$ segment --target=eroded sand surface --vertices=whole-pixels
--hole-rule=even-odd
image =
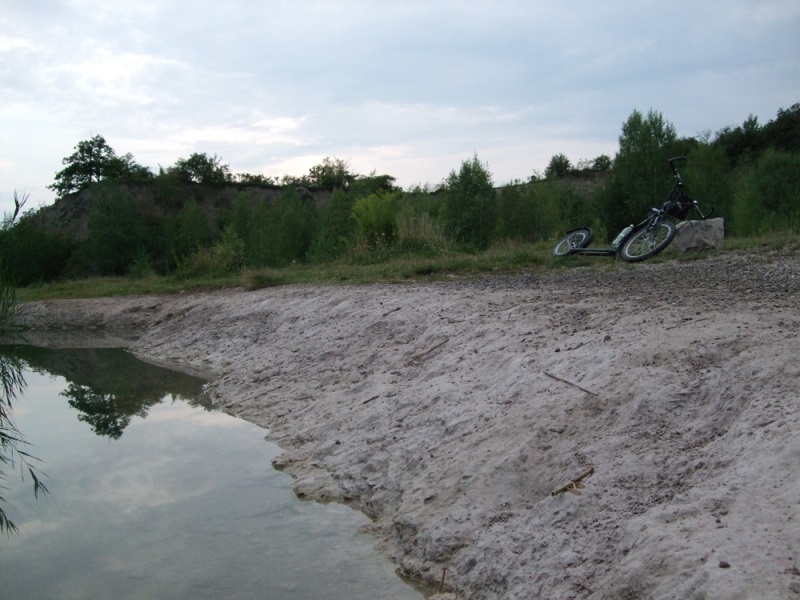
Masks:
[[[189,366],[212,377],[209,391],[220,408],[269,429],[269,438],[286,450],[278,464],[295,477],[295,492],[310,498],[352,502],[375,520],[371,527],[381,548],[407,573],[438,588],[445,568],[446,597],[473,598],[800,598],[800,262],[799,258],[725,254],[695,261],[486,277],[479,280],[364,286],[293,286],[249,292],[238,290],[176,296],[34,303],[26,307],[26,320],[37,329],[139,336],[132,349],[147,359]],[[593,467],[579,494],[550,492]]]

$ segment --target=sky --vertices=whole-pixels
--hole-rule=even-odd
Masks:
[[[795,0],[631,0],[599,1],[484,0],[249,0],[0,0],[0,214],[12,211],[14,193],[28,197],[28,210],[54,202],[55,194],[47,189],[78,142],[101,134],[118,155],[131,153],[137,162],[156,171],[196,152],[219,156],[233,173],[301,176],[327,156],[347,160],[352,173],[393,175],[401,187],[439,183],[476,154],[500,185],[543,172],[553,155],[563,153],[573,162],[617,153],[622,124],[634,110],[660,112],[681,136],[695,136],[740,124],[752,114],[763,124],[800,100],[800,3]]]

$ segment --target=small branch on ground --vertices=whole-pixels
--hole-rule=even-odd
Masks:
[[[437,349],[449,341],[449,339],[445,339],[445,340],[434,346],[428,350],[420,354],[414,356],[406,363],[409,365],[413,363],[418,361]]]
[[[596,393],[591,391],[584,388],[579,385],[567,380],[554,375],[546,371],[542,372],[549,377],[558,381],[565,383],[578,389],[586,393],[596,397],[600,396]]]
[[[590,467],[574,479],[554,489],[550,495],[553,496],[566,492],[570,492],[577,495],[581,495],[579,489],[583,488],[582,480],[590,476],[594,473],[594,468]]]

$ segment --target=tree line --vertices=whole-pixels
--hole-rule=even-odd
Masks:
[[[690,194],[725,218],[728,234],[747,236],[800,228],[800,104],[795,104],[762,126],[752,115],[739,126],[682,138],[659,111],[633,112],[622,125],[617,154],[572,162],[563,154],[554,155],[544,172],[496,189],[489,166],[473,154],[436,186],[396,187],[394,176],[354,173],[345,159],[327,158],[300,177],[235,174],[215,155],[196,153],[156,172],[138,164],[131,154],[120,156],[98,135],[77,144],[50,186],[63,202],[91,196],[86,237],[68,236],[37,226],[36,210],[6,221],[0,229],[1,262],[5,277],[23,285],[56,279],[103,275],[175,274],[182,277],[231,273],[244,268],[281,267],[294,263],[342,260],[373,262],[406,253],[430,255],[459,251],[482,251],[499,240],[549,241],[573,226],[593,225],[599,238],[612,238],[624,225],[640,220],[650,207],[660,205],[672,185],[666,159],[677,154],[688,158],[683,171]],[[229,186],[240,190],[219,214],[210,214],[201,190]],[[275,190],[269,199],[253,192],[254,186]],[[326,202],[315,201],[315,192],[327,191]],[[148,190],[151,203],[142,202],[143,190]]]

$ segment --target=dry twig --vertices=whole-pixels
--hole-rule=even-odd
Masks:
[[[423,358],[427,355],[434,351],[449,341],[449,339],[445,339],[445,340],[434,346],[428,350],[420,354],[413,356],[407,363],[409,365]]]
[[[567,491],[580,496],[580,489],[583,488],[582,480],[590,476],[594,473],[594,468],[590,467],[574,479],[554,489],[550,495],[555,496]]]
[[[544,374],[551,378],[561,382],[565,383],[574,387],[584,392],[593,396],[598,397],[598,394],[582,387],[579,385],[567,380],[554,375],[544,370]]]

